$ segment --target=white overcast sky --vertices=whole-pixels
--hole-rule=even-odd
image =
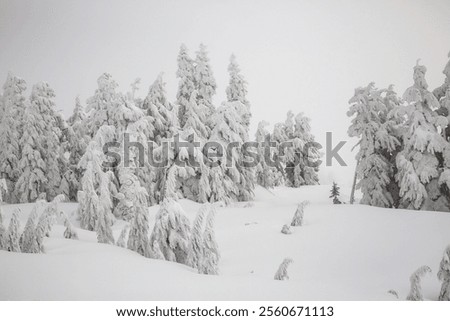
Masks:
[[[225,99],[224,91],[227,84],[227,67],[230,54],[235,53],[248,82],[249,98],[252,105],[252,133],[261,119],[272,123],[284,121],[287,110],[304,111],[312,120],[313,131],[319,141],[324,143],[327,130],[333,132],[335,141],[346,140],[348,99],[352,96],[355,87],[375,81],[378,87],[386,87],[392,83],[401,95],[412,82],[412,69],[418,57],[428,67],[427,80],[432,90],[444,81],[443,71],[450,48],[450,0],[321,1],[278,0],[269,1],[229,0],[129,1],[106,0],[74,1],[12,1],[0,0],[0,78],[5,80],[8,70],[25,79],[29,88],[38,81],[47,81],[55,89],[57,106],[67,117],[73,108],[75,95],[80,95],[82,102],[94,92],[98,76],[106,71],[112,74],[123,90],[128,90],[130,83],[137,77],[143,79],[139,95],[145,95],[151,82],[163,70],[171,99],[175,99],[177,80],[175,76],[177,55],[180,44],[185,43],[193,56],[201,41],[208,47],[210,59],[218,85],[214,103],[218,104]],[[323,168],[321,176],[323,183],[333,179],[346,183],[350,181],[354,165],[350,141],[344,148],[343,156],[350,167]]]

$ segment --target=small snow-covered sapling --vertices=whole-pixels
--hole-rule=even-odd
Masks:
[[[281,264],[280,265],[274,277],[275,280],[288,280],[289,278],[288,274],[287,273],[287,269],[290,264],[294,262],[293,261],[291,258],[285,258]]]
[[[127,242],[126,240],[128,236],[129,230],[129,225],[125,225],[121,231],[121,232],[118,239],[116,243],[116,245],[120,247],[125,248],[127,247]]]
[[[305,207],[309,204],[309,201],[302,201],[302,202],[298,204],[297,209],[292,220],[291,225],[292,226],[302,226],[303,224],[304,211]]]
[[[19,232],[20,228],[20,222],[18,217],[20,214],[20,209],[16,208],[14,211],[12,216],[10,222],[7,234],[6,245],[8,251],[11,252],[21,252],[19,240],[20,238]]]
[[[66,239],[69,239],[78,240],[78,235],[75,229],[67,216],[66,216],[64,221],[64,225],[66,228],[63,235]]]
[[[410,280],[411,286],[410,291],[406,299],[406,300],[413,301],[422,301],[424,300],[421,286],[421,280],[424,275],[432,272],[430,267],[426,266],[422,266],[419,268],[411,275]]]

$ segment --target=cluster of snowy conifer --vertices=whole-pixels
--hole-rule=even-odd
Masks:
[[[350,100],[351,107],[347,114],[353,119],[348,132],[350,136],[358,138],[359,151],[356,156],[358,161],[356,171],[358,180],[357,187],[361,189],[363,196],[361,203],[381,207],[446,211],[450,211],[450,91],[450,60],[443,71],[446,77],[444,84],[430,93],[425,79],[426,67],[417,62],[413,74],[414,84],[406,90],[402,98],[395,93],[392,85],[387,89],[376,89],[373,83],[363,88],[357,88],[354,95]]]

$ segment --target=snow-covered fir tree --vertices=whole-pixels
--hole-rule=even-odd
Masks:
[[[443,257],[440,263],[439,270],[437,275],[439,280],[442,282],[441,289],[439,296],[439,301],[450,301],[450,245],[445,249]]]
[[[300,113],[294,118],[294,114],[289,111],[287,117],[284,128],[288,141],[292,143],[292,148],[287,148],[285,160],[286,162],[285,166],[286,182],[288,186],[297,187],[304,185],[314,185],[318,184],[318,180],[319,160],[320,156],[317,143],[313,135],[311,134],[310,119]]]
[[[215,224],[216,210],[214,205],[210,205],[210,210],[206,219],[206,223],[205,230],[203,236],[203,259],[200,266],[199,272],[210,275],[217,275],[219,272],[219,268],[218,268],[220,257],[219,247],[218,246],[215,235]]]
[[[21,252],[20,243],[20,223],[19,218],[21,210],[17,208],[18,209],[15,209],[12,215],[9,225],[7,233],[6,242],[6,247],[7,251],[12,252]]]
[[[109,236],[103,238],[103,236],[112,234],[108,230],[108,225],[112,225],[112,198],[116,193],[115,186],[112,182],[114,175],[111,171],[103,171],[103,162],[107,160],[102,151],[104,144],[113,140],[115,136],[115,128],[110,126],[105,125],[100,128],[94,138],[89,144],[84,155],[81,159],[79,165],[84,171],[81,181],[82,189],[78,194],[79,205],[78,212],[81,227],[91,231],[98,231],[97,227],[102,228],[102,232],[106,233],[100,238],[111,240]],[[102,225],[97,225],[101,221]]]
[[[95,91],[94,95],[87,100],[87,107],[86,105],[87,115],[86,124],[88,132],[93,138],[99,128],[104,125],[111,125],[112,113],[117,107],[119,103],[119,98],[116,90],[118,86],[110,74],[104,73],[97,80],[98,87]]]
[[[6,180],[7,185],[10,192],[4,199],[8,202],[15,202],[14,193],[14,185],[20,173],[18,169],[18,163],[20,159],[20,149],[19,138],[21,137],[22,129],[21,119],[25,113],[26,103],[24,94],[26,90],[26,85],[25,81],[9,73],[3,88],[2,100],[0,114],[0,149],[3,153],[0,153],[0,177]]]
[[[340,192],[340,188],[337,184],[336,182],[333,182],[332,188],[330,192],[331,193],[330,198],[334,199],[333,200],[333,204],[341,204],[341,201],[339,200]]]
[[[275,280],[288,280],[289,278],[287,271],[288,266],[292,263],[293,263],[293,260],[290,258],[285,258],[281,264],[280,265],[274,277]]]
[[[426,67],[418,64],[414,68],[414,85],[408,88],[403,97],[407,104],[401,108],[400,114],[407,118],[403,132],[403,139],[404,149],[397,155],[396,162],[398,170],[396,177],[400,187],[400,206],[403,208],[437,210],[448,210],[448,203],[445,197],[441,195],[438,183],[441,172],[439,159],[437,154],[442,153],[446,146],[446,142],[437,129],[447,126],[447,118],[437,115],[435,110],[439,107],[439,103],[433,94],[427,90],[428,85],[425,79]]]
[[[195,65],[194,70],[194,76],[196,88],[198,93],[197,98],[197,104],[202,107],[204,111],[207,124],[210,124],[209,120],[211,115],[214,113],[214,107],[212,102],[212,98],[216,92],[216,82],[210,65],[209,60],[207,53],[206,46],[201,43],[199,49],[196,53]]]
[[[146,98],[143,103],[143,107],[147,112],[148,115],[152,117],[154,126],[154,139],[157,144],[161,144],[161,139],[173,137],[177,129],[177,116],[175,112],[175,106],[172,105],[167,97],[165,86],[163,79],[163,74],[161,73],[150,87]]]
[[[391,87],[388,91],[376,89],[372,82],[366,87],[356,89],[354,96],[348,101],[351,105],[347,115],[354,118],[348,132],[350,137],[357,137],[359,140],[358,144],[360,148],[356,156],[358,162],[356,170],[359,181],[356,187],[362,190],[363,196],[361,203],[381,207],[398,207],[398,190],[395,180],[396,168],[395,157],[401,144],[401,139],[396,130],[400,119],[398,115],[399,101]]]
[[[210,187],[211,191],[210,202],[222,201],[228,203],[232,200],[236,201],[239,200],[239,186],[245,186],[240,180],[245,180],[238,169],[238,165],[241,161],[242,157],[241,148],[243,142],[241,137],[245,134],[245,130],[240,121],[240,116],[235,108],[235,104],[241,104],[238,102],[232,103],[228,102],[224,102],[217,110],[214,116],[213,127],[211,134],[210,140],[220,144],[223,149],[231,143],[238,143],[238,147],[227,150],[222,150],[224,157],[220,157],[215,161],[217,164],[211,167],[209,172],[210,176]],[[218,149],[213,147],[211,151],[214,154],[220,152]],[[245,192],[249,194],[254,192],[250,189]]]
[[[149,245],[149,223],[148,218],[147,197],[147,193],[145,189],[138,184],[136,184],[134,188],[134,199],[132,199],[133,205],[133,211],[129,234],[128,239],[127,245],[128,249],[132,250],[146,257],[151,257],[151,249]]]
[[[184,44],[182,44],[177,59],[178,67],[176,75],[179,80],[177,95],[177,103],[179,124],[182,129],[185,124],[187,119],[186,114],[186,107],[190,100],[195,87],[194,62],[189,56],[187,48]]]
[[[426,266],[422,266],[419,268],[411,275],[410,280],[410,291],[406,299],[406,300],[413,301],[424,301],[421,284],[421,280],[427,273],[431,273],[432,271],[430,267]]]
[[[150,242],[152,246],[152,252],[161,253],[165,260],[186,264],[189,251],[189,242],[191,235],[190,223],[183,210],[175,199],[169,197],[164,199],[156,216],[155,224],[151,235]]]
[[[265,121],[261,121],[258,125],[255,137],[258,144],[258,164],[255,171],[256,179],[256,183],[266,188],[272,188],[275,186],[279,185],[282,175],[279,171],[277,167],[272,164],[275,163],[277,154],[276,149],[270,146],[270,141],[271,137],[270,134],[266,128],[269,124],[269,123]]]
[[[127,241],[130,228],[129,225],[125,225],[121,231],[121,232],[118,239],[117,238],[116,245],[123,248],[125,248],[127,245]]]
[[[226,90],[227,98],[229,108],[234,108],[236,111],[238,116],[237,118],[244,130],[240,134],[242,142],[247,142],[249,137],[249,128],[251,115],[250,108],[250,104],[247,98],[247,93],[246,82],[240,71],[234,55],[231,55],[228,71],[230,77],[229,84]],[[253,199],[256,179],[253,166],[247,166],[250,161],[249,157],[246,155],[242,155],[236,163],[236,167],[240,174],[240,178],[237,182],[238,192],[238,201],[248,201]]]
[[[61,150],[62,146],[60,140],[62,134],[58,124],[58,114],[55,109],[55,104],[53,100],[55,96],[53,89],[44,81],[33,86],[32,92],[30,98],[31,109],[35,111],[34,116],[39,117],[36,121],[40,129],[36,132],[39,134],[39,148],[46,164],[46,174],[47,182],[45,186],[45,192],[47,196],[47,200],[51,200],[59,194],[61,181],[61,164],[64,160],[61,160],[62,155]]]
[[[187,260],[187,265],[188,265],[196,269],[200,270],[204,255],[203,232],[203,228],[205,216],[206,216],[209,209],[209,205],[203,205],[199,210],[194,220],[191,230],[192,231],[190,240],[189,244],[189,248]]]
[[[81,104],[79,97],[76,97],[75,106],[73,113],[67,121],[68,127],[67,134],[69,150],[68,149],[69,155],[68,166],[67,170],[64,174],[65,179],[69,182],[69,193],[68,198],[71,200],[76,200],[77,195],[77,191],[81,189],[81,180],[82,172],[78,165],[78,164],[85,152],[90,139],[86,125],[86,121],[87,117],[84,108]]]

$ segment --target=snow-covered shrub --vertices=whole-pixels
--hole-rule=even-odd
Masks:
[[[274,277],[275,280],[288,280],[289,278],[288,274],[287,273],[287,269],[290,264],[294,262],[293,261],[291,258],[285,258],[281,264],[280,265]]]
[[[442,260],[441,259],[439,270],[437,275],[439,280],[442,282],[441,291],[440,290],[439,300],[442,301],[450,301],[450,245],[445,249],[444,254]]]
[[[116,242],[116,245],[123,248],[126,248],[127,244],[127,240],[130,228],[129,225],[125,225],[121,231],[119,237]]]
[[[214,205],[210,206],[210,211],[207,217],[206,225],[205,230],[203,236],[203,248],[204,250],[203,255],[203,259],[201,263],[201,269],[198,269],[200,273],[212,275],[217,275],[219,271],[218,270],[218,264],[220,259],[220,255],[218,245],[215,237],[214,226],[216,211]]]
[[[64,225],[66,228],[63,234],[64,238],[69,239],[78,240],[78,235],[75,228],[74,227],[70,221],[69,217],[66,216],[64,220]]]
[[[309,201],[302,201],[302,202],[298,204],[297,208],[291,223],[291,226],[302,226],[303,224],[303,220],[305,207],[309,204]]]
[[[143,187],[139,187],[136,191],[136,197],[134,201],[134,212],[130,227],[130,231],[128,237],[127,245],[128,249],[132,250],[146,257],[151,257],[151,250],[149,246],[149,231],[148,212],[146,200],[146,192]]]
[[[427,274],[432,272],[430,267],[426,266],[422,266],[419,268],[411,275],[410,280],[411,285],[409,294],[408,295],[406,299],[406,300],[413,301],[423,301],[423,297],[421,285],[421,278]]]
[[[150,242],[152,245],[152,252],[158,252],[162,253],[165,260],[172,261],[185,264],[187,259],[190,234],[191,234],[189,221],[180,205],[174,199],[168,198],[163,201],[157,214],[155,224],[151,235]]]
[[[290,226],[286,224],[284,225],[283,226],[281,232],[281,233],[286,234],[290,234],[293,232],[290,230]]]
[[[189,250],[187,260],[187,265],[188,265],[196,269],[200,269],[204,255],[203,230],[203,225],[204,219],[209,209],[209,205],[205,204],[199,210],[196,217],[195,217],[191,231],[192,231],[189,244]]]

